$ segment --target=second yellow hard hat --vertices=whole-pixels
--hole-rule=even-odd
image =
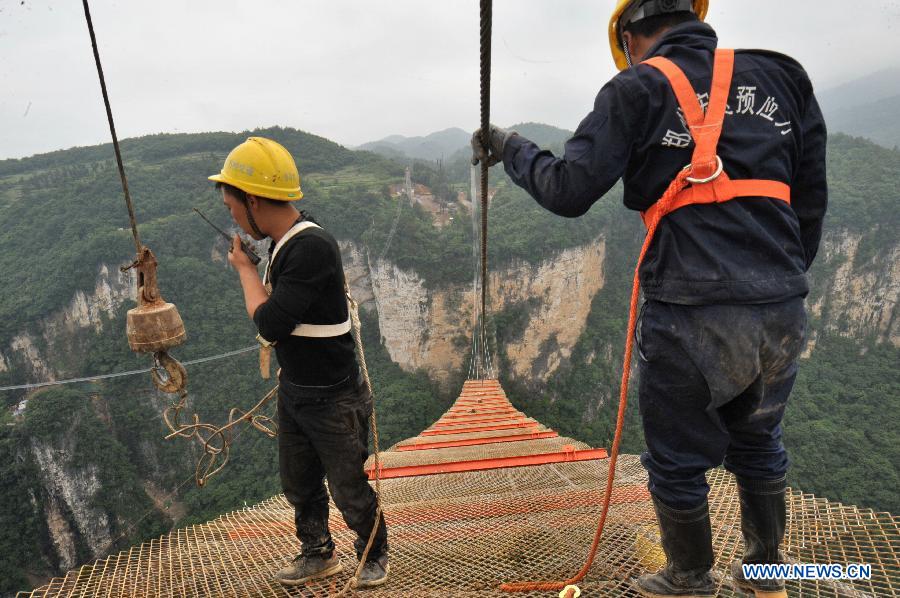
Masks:
[[[209,177],[209,180],[231,185],[249,194],[270,199],[284,201],[300,200],[303,196],[300,186],[300,177],[294,160],[288,150],[273,140],[261,137],[251,137],[231,151],[227,157],[220,173]]]

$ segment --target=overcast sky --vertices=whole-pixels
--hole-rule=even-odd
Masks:
[[[453,126],[474,129],[478,121],[478,0],[152,0],[91,0],[92,13],[119,138],[162,132],[237,131],[271,125],[294,126],[350,146],[394,134],[420,135]],[[76,0],[0,0],[0,159],[110,141],[81,3]],[[494,0],[492,122],[503,125],[530,120],[573,129],[590,108],[597,90],[615,73],[607,44],[606,25],[614,0]],[[804,63],[818,89],[825,89],[880,69],[900,64],[900,0],[823,1],[819,0],[712,0],[709,18],[725,47],[765,47],[787,53]]]

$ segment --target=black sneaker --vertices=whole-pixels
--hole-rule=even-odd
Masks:
[[[361,589],[375,587],[382,585],[387,582],[389,573],[388,555],[384,555],[379,558],[367,561],[357,581],[357,588]]]
[[[320,555],[307,556],[299,555],[295,557],[291,564],[276,573],[275,577],[282,585],[299,585],[312,580],[324,578],[337,574],[342,571],[342,567],[336,555],[332,552],[331,556],[326,558]]]

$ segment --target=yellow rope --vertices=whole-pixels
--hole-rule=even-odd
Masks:
[[[365,384],[372,399],[372,411],[370,417],[370,426],[372,430],[374,454],[374,465],[377,509],[375,515],[375,521],[366,545],[353,576],[349,579],[340,591],[331,598],[338,598],[346,595],[352,589],[357,587],[359,577],[364,567],[381,521],[382,512],[381,491],[380,481],[381,475],[379,440],[375,404],[375,398],[366,362],[361,334],[361,324],[359,318],[358,305],[348,289],[345,290],[347,295],[352,325],[352,331]]]

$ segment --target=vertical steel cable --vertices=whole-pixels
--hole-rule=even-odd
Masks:
[[[479,316],[479,290],[478,286],[480,250],[479,231],[479,222],[480,216],[478,207],[479,203],[476,199],[478,195],[478,189],[479,177],[476,169],[473,165],[470,169],[470,184],[472,239],[472,260],[473,272],[471,329],[472,339],[471,343],[472,347],[470,366],[468,376],[469,380],[480,378],[478,367],[479,356],[477,339],[480,325]]]
[[[142,246],[139,235],[133,206],[130,195],[118,141],[115,129],[104,76],[99,55],[98,47],[87,0],[83,0],[83,6],[90,36],[101,88],[119,172],[124,194],[137,253],[139,259],[142,252]]]
[[[490,147],[490,95],[492,0],[481,0],[480,47],[480,60],[481,90],[480,97],[482,142],[485,147]],[[488,201],[488,164],[486,158],[481,163],[481,304],[481,319],[482,351],[486,353],[486,300],[488,283],[487,268],[487,223]],[[484,361],[484,353],[482,357],[482,364]]]

